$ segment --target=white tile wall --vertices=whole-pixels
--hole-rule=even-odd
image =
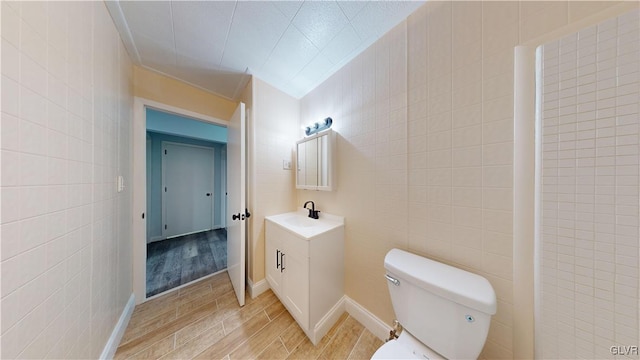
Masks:
[[[588,6],[581,2],[449,2],[429,1],[408,18],[301,100],[301,123],[331,115],[338,135],[338,190],[330,193],[298,191],[298,203],[313,199],[321,210],[342,215],[346,217],[346,293],[389,324],[394,317],[383,272],[383,257],[390,248],[399,246],[486,276],[497,293],[498,305],[482,356],[486,358],[513,358],[514,354],[513,261],[513,52],[513,47],[601,10],[611,4],[600,3]],[[572,148],[563,149],[563,156],[586,155],[585,141],[576,134]],[[602,94],[601,105],[615,103],[609,94]],[[625,91],[632,91],[631,74],[620,80],[630,85]],[[575,175],[576,181],[589,181],[581,175]],[[627,153],[631,148],[624,147],[616,151]],[[631,105],[625,105],[624,112],[631,112]],[[619,101],[633,101],[633,95]],[[558,78],[568,76],[563,69]],[[629,218],[618,218],[622,221],[633,221]],[[633,54],[624,58],[632,61]]]
[[[431,2],[424,6],[302,100],[301,120],[333,116],[338,134],[338,191],[328,194],[298,191],[298,203],[313,198],[321,209],[346,216],[347,293],[375,313],[391,323],[390,301],[383,277],[383,257],[390,248],[399,246],[486,276],[493,284],[499,299],[499,313],[495,316],[485,353],[486,357],[511,357],[512,241],[512,71],[501,58],[497,69],[483,82],[483,63],[496,62],[493,50],[485,53],[482,46],[483,4],[470,2],[460,3]],[[513,54],[503,54],[508,60]]]
[[[638,353],[627,356],[614,356],[609,347],[637,345],[639,338],[639,248],[640,164],[639,160],[640,92],[640,12],[636,10],[543,46],[542,83],[543,88],[542,109],[542,187],[541,279],[542,340],[538,338],[541,358],[639,358]]]
[[[1,167],[2,215],[0,220],[1,246],[1,358],[98,358],[131,292],[130,191],[116,193],[115,180],[120,173],[127,182],[131,174],[130,149],[132,65],[104,4],[100,2],[2,2],[2,50]]]

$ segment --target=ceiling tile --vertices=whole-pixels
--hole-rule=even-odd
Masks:
[[[296,14],[304,2],[300,1],[274,1],[272,2],[289,20],[293,19]]]
[[[133,38],[139,52],[143,64],[147,61],[153,60],[154,64],[172,65],[176,66],[176,55],[173,48],[164,43],[160,43],[141,34],[134,34]]]
[[[307,83],[316,84],[317,86],[319,80],[324,79],[329,70],[333,68],[333,63],[325,57],[320,55],[316,57],[308,64],[293,78],[292,83],[300,82]]]
[[[340,7],[349,20],[351,20],[366,6],[367,2],[365,1],[339,1],[337,2]]]
[[[218,70],[219,68],[218,64],[213,62],[206,61],[206,58],[195,58],[188,56],[184,54],[177,54],[177,66],[182,69],[205,70]]]
[[[306,65],[308,64],[319,51],[296,27],[290,26],[280,40],[276,46],[268,61],[261,70],[277,76],[283,84],[292,78]]]
[[[328,58],[332,63],[336,64],[340,62],[349,54],[361,44],[361,40],[351,25],[349,24],[344,27],[340,33],[335,37],[329,43],[322,51],[322,55]]]
[[[173,30],[170,2],[156,1],[121,1],[120,4],[128,25],[131,31],[132,35],[139,34],[160,43],[164,43],[171,46],[174,46]]]
[[[288,26],[289,20],[271,2],[258,2],[240,1],[237,5],[222,60],[221,65],[230,68],[242,71],[248,67],[254,71],[262,67],[269,55]]]
[[[209,62],[220,63],[236,3],[231,1],[196,2],[192,1],[177,1],[172,3],[176,48],[177,53],[184,53],[193,58],[201,58]]]
[[[190,1],[116,1],[117,6],[107,6],[123,39],[130,38],[127,47],[130,53],[139,54],[141,65],[195,85],[229,98],[235,98],[246,83],[250,73],[293,96],[301,97],[369,46],[421,5],[423,1]]]
[[[373,36],[377,38],[384,34],[408,16],[412,12],[424,3],[420,1],[372,1],[367,4],[356,16],[351,22],[359,36],[364,40]]]
[[[348,20],[336,2],[320,1],[306,1],[302,6],[293,20],[293,24],[317,47],[321,49],[342,30],[348,22]]]

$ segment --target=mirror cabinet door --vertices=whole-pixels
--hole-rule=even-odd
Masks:
[[[332,160],[333,132],[329,130],[325,133],[316,135],[298,141],[296,147],[297,154],[296,175],[296,187],[299,189],[332,191],[335,185],[332,170]]]
[[[326,134],[318,138],[318,186],[328,186],[329,182],[328,173],[329,175],[328,166],[328,160],[329,156],[328,151],[328,142],[329,136]]]
[[[297,176],[296,181],[298,186],[306,186],[306,170],[305,165],[306,167],[305,154],[305,143],[298,143],[297,146],[297,165],[296,163],[297,171]]]
[[[305,186],[318,186],[318,138],[316,138],[305,142],[305,161],[306,177]]]

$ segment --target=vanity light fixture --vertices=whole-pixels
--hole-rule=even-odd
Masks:
[[[307,126],[304,128],[305,132],[305,135],[308,136],[312,135],[324,130],[329,129],[332,125],[333,121],[331,117],[327,117],[321,122],[317,122],[312,125]]]

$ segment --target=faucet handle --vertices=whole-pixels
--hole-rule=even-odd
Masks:
[[[319,219],[319,216],[320,210],[317,210],[313,211],[314,215],[313,213],[313,218],[315,219]]]

